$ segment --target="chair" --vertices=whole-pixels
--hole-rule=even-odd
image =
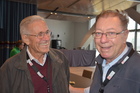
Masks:
[[[86,70],[84,68],[82,76],[87,78],[91,79],[92,75],[92,71]]]

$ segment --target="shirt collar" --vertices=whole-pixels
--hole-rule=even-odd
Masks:
[[[43,63],[41,63],[36,59],[33,57],[28,48],[28,45],[27,47],[27,52],[30,60],[33,60],[38,64],[42,66],[44,66],[45,62],[46,62],[47,54],[44,55],[43,59]]]

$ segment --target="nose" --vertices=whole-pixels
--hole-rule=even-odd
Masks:
[[[100,39],[100,40],[102,43],[106,43],[108,41],[107,34],[105,33],[103,33]]]

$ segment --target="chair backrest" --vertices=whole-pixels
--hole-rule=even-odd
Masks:
[[[87,78],[91,79],[92,75],[92,71],[86,70],[84,68],[82,76]]]

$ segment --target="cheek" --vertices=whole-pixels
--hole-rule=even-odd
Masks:
[[[100,51],[100,45],[99,47],[100,43],[99,40],[94,40],[95,46],[98,51]]]
[[[116,52],[117,53],[123,51],[124,46],[124,42],[125,43],[127,42],[123,39],[125,38],[120,38],[113,41],[114,50],[113,48],[114,52]]]
[[[94,38],[94,42],[96,46],[97,42],[99,42],[99,40],[95,39]]]
[[[32,37],[30,38],[29,39],[29,44],[34,45],[36,45],[39,41],[36,37]]]
[[[29,46],[36,50],[38,49],[38,43],[33,40],[30,40],[28,46]]]
[[[126,43],[126,36],[121,36],[120,38],[116,39],[116,43],[122,44]]]

